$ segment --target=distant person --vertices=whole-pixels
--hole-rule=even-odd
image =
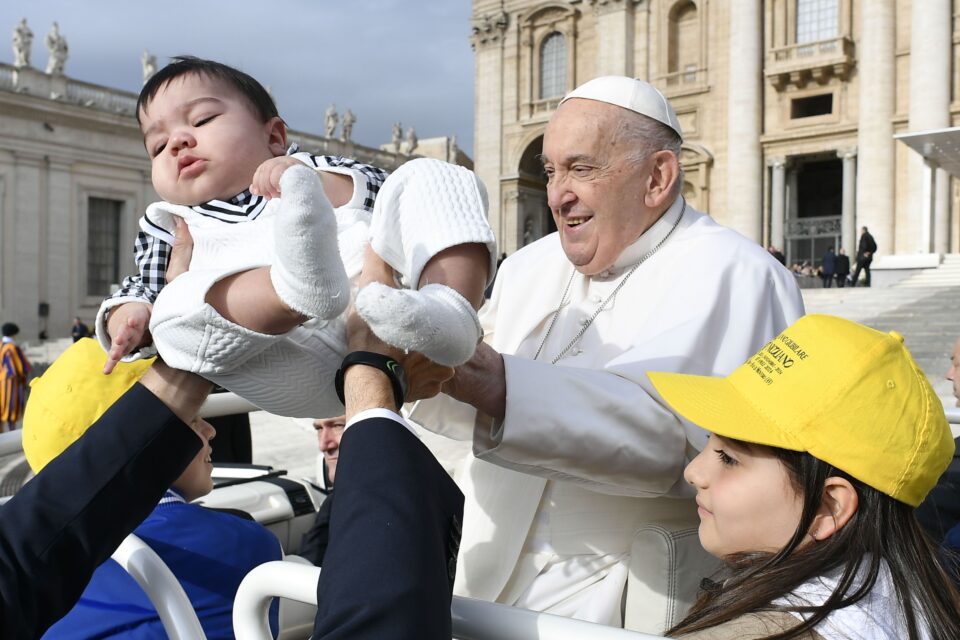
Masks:
[[[837,317],[807,314],[725,378],[651,372],[650,378],[665,403],[685,418],[711,432],[707,447],[687,466],[683,476],[697,491],[700,540],[706,550],[725,561],[726,567],[702,593],[686,618],[666,634],[692,640],[740,640],[746,638],[788,638],[810,640],[935,640],[960,638],[960,594],[948,579],[929,540],[917,523],[914,512],[952,459],[955,445],[938,397],[896,332],[884,333]]]
[[[89,337],[90,335],[89,327],[84,323],[83,323],[79,317],[75,317],[71,330],[71,335],[74,343],[85,337]]]
[[[342,415],[331,418],[314,419],[313,426],[317,432],[318,442],[322,457],[322,463],[318,469],[318,480],[328,494],[319,509],[314,523],[311,528],[303,537],[297,554],[318,566],[322,566],[323,559],[328,543],[330,512],[333,504],[334,488],[341,439],[346,422],[346,416]]]
[[[20,330],[15,323],[3,323],[2,328],[2,343],[0,343],[0,433],[14,430],[22,419],[27,393],[27,380],[32,370],[32,366],[15,340]]]
[[[830,288],[834,277],[836,266],[836,256],[832,247],[829,247],[822,258],[821,265],[821,271],[820,275],[823,283],[823,288]]]
[[[870,287],[871,283],[870,267],[875,253],[877,249],[877,245],[873,237],[864,225],[859,241],[858,250],[856,258],[856,269],[852,278],[852,286],[857,286],[861,270],[865,271],[865,281],[863,286]]]
[[[768,252],[779,262],[786,267],[786,259],[784,254],[778,248],[771,244],[768,248]]]
[[[841,248],[835,260],[836,266],[836,277],[838,288],[844,288],[850,275],[850,260],[846,253],[845,249]]]
[[[151,514],[134,531],[170,569],[185,591],[209,640],[234,638],[232,620],[233,602],[240,583],[249,571],[265,562],[283,559],[280,543],[272,533],[247,517],[205,508],[191,502],[213,491],[211,453],[215,429],[200,418],[194,425],[204,445],[179,477],[174,481]],[[74,344],[35,382],[24,430],[25,454],[32,469],[37,473],[81,436],[96,419],[97,414],[136,383],[152,363],[152,359],[120,364],[111,376],[102,375],[103,352],[97,342],[87,339]],[[137,582],[112,558],[96,569],[77,605],[44,635],[44,640],[63,640],[141,638],[162,638],[166,636],[158,612]],[[275,605],[270,613],[273,630],[278,630],[278,611]],[[83,389],[83,396],[65,390]]]

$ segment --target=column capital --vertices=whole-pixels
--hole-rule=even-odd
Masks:
[[[472,34],[470,39],[472,47],[490,45],[501,41],[509,23],[509,15],[504,11],[497,11],[475,16],[471,19],[471,26]]]
[[[847,161],[856,158],[858,152],[857,147],[853,146],[855,147],[841,148],[837,150],[837,157],[843,160]]]
[[[589,0],[593,6],[595,14],[602,15],[631,8],[635,5],[640,4],[642,0]]]
[[[788,163],[788,159],[784,156],[769,156],[766,160],[766,165],[771,168],[780,169],[785,168]]]

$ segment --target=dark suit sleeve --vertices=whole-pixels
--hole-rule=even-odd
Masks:
[[[463,508],[463,495],[425,446],[403,426],[386,418],[372,418],[352,425],[344,434],[340,447],[336,484],[336,500],[331,509],[329,542],[318,587],[318,611],[313,638],[364,640],[384,640],[409,638],[447,640],[451,637],[451,595]]]
[[[325,499],[318,510],[314,523],[308,532],[303,535],[297,554],[317,566],[322,567],[329,539],[330,514],[335,492],[331,492]]]
[[[148,390],[137,383],[80,438],[0,508],[0,636],[6,639],[38,638],[47,627],[67,613],[80,596],[95,569],[110,556],[126,536],[151,512],[165,491],[182,472],[202,446],[199,437]]]

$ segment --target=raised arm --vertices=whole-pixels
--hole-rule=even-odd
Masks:
[[[106,560],[124,538],[152,511],[158,500],[199,451],[202,442],[187,424],[193,421],[211,386],[204,379],[157,363],[78,440],[55,459],[0,509],[0,638],[35,638],[73,606],[96,568]]]

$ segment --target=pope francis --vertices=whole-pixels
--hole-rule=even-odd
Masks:
[[[612,76],[593,79],[566,95],[545,129],[542,160],[548,180],[548,202],[558,231],[516,252],[503,263],[490,301],[481,313],[486,341],[443,389],[446,395],[413,406],[411,418],[437,433],[472,441],[474,455],[457,478],[467,498],[455,593],[658,634],[684,615],[700,582],[714,568],[696,540],[696,506],[681,476],[685,463],[705,445],[706,433],[679,418],[656,394],[645,374],[649,370],[719,376],[726,375],[805,312],[795,278],[761,247],[692,208],[682,197],[681,127],[668,100],[647,82]]]

